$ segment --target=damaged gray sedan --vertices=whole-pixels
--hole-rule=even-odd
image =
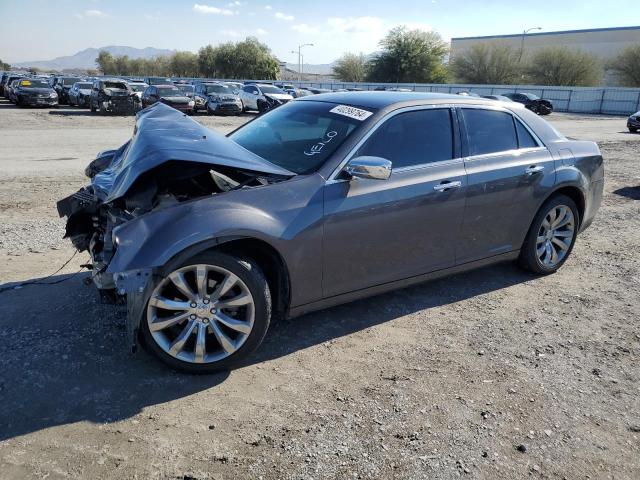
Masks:
[[[258,347],[274,317],[289,317],[494,262],[512,260],[538,275],[553,273],[567,260],[579,232],[591,223],[600,204],[603,185],[603,159],[595,143],[570,141],[521,105],[453,95],[394,92],[344,92],[308,97],[291,102],[252,120],[225,138],[166,105],[156,104],[139,113],[132,139],[117,150],[102,152],[85,170],[92,184],[57,203],[59,214],[68,218],[66,233],[77,249],[91,252],[93,281],[106,302],[126,302],[128,339],[133,350],[141,340],[153,354],[174,368],[203,373],[234,367]]]

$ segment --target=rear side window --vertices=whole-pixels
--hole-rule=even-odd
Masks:
[[[462,109],[469,145],[469,156],[488,154],[516,149],[518,148],[518,141],[512,115],[504,112],[490,110],[474,109]]]
[[[450,109],[441,108],[407,112],[396,115],[389,119],[377,129],[360,149],[356,152],[356,156],[375,156],[384,158],[392,161],[393,169],[453,159],[453,133]]]
[[[526,128],[519,120],[515,119],[516,127],[518,138],[519,148],[534,148],[539,146],[533,137]]]

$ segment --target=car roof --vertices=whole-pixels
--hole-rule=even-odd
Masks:
[[[340,92],[324,93],[299,99],[299,101],[322,101],[334,103],[345,104],[360,107],[382,109],[397,103],[416,104],[431,104],[448,103],[473,104],[478,102],[491,104],[490,100],[472,96],[464,96],[452,94],[419,92],[377,91],[352,91],[350,92]]]

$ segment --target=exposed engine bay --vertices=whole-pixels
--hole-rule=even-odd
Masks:
[[[100,290],[103,301],[111,303],[124,299],[128,288],[117,288],[117,279],[125,276],[107,270],[118,248],[116,237],[117,228],[133,222],[149,213],[237,190],[254,188],[290,178],[294,174],[268,162],[223,136],[209,130],[171,107],[158,103],[139,113],[132,139],[117,149],[100,152],[84,171],[91,180],[91,184],[57,202],[58,215],[67,218],[65,237],[70,239],[78,251],[88,251],[91,256],[92,280]]]

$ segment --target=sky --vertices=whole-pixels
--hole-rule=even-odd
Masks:
[[[315,64],[332,62],[346,52],[371,53],[378,49],[378,43],[390,29],[398,25],[437,31],[446,40],[455,37],[519,33],[530,27],[541,27],[543,31],[630,26],[640,24],[637,0],[540,0],[531,1],[509,0],[427,0],[419,1],[397,0],[263,0],[0,0],[0,59],[6,62],[48,60],[58,56],[71,55],[86,48],[116,45],[164,48],[197,52],[203,45],[242,40],[247,36],[255,36],[268,45],[280,60],[297,64],[297,46],[308,42],[314,45],[303,48],[304,62]]]

